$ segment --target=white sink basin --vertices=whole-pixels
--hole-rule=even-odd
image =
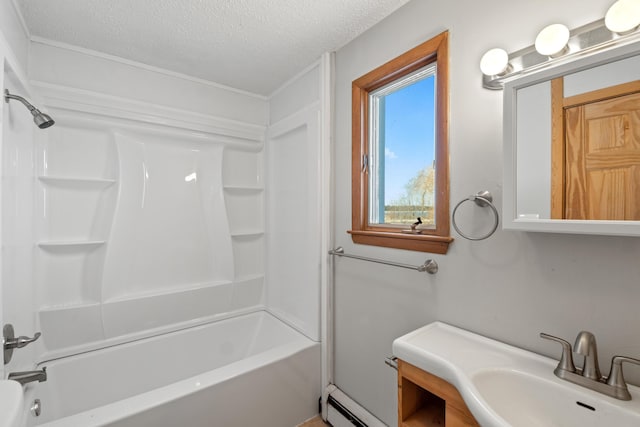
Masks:
[[[512,427],[584,427],[597,426],[640,427],[640,389],[629,385],[632,401],[621,401],[557,378],[553,373],[558,361],[438,322],[435,322],[397,339],[393,342],[393,352],[396,357],[446,380],[456,386],[470,410],[482,426]]]
[[[538,426],[542,427],[559,426],[568,426],[599,427],[603,426],[630,427],[640,425],[640,414],[632,407],[626,408],[627,402],[621,405],[615,404],[622,401],[609,402],[610,398],[602,399],[586,389],[579,389],[567,383],[568,387],[521,371],[497,369],[478,372],[472,380],[482,399],[502,418],[513,426]]]
[[[21,424],[24,398],[22,386],[18,382],[11,380],[0,380],[0,427],[20,427]]]

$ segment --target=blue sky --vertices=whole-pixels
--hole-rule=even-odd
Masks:
[[[435,78],[431,76],[386,96],[385,161],[385,204],[395,201],[405,193],[405,184],[426,166],[433,164],[434,152],[434,87]]]

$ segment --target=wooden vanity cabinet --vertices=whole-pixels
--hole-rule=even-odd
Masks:
[[[435,426],[456,427],[479,426],[467,407],[458,391],[453,385],[442,379],[401,360],[398,360],[398,410],[399,416],[398,427],[430,427]]]

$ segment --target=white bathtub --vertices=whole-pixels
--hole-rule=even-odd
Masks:
[[[45,383],[30,384],[26,390],[27,407],[37,398],[42,402],[42,413],[38,418],[28,413],[26,424],[50,427],[91,427],[98,426],[129,427],[161,426],[198,427],[293,427],[317,413],[320,393],[320,346],[265,312],[261,311],[238,317],[44,363],[47,368],[48,379]]]

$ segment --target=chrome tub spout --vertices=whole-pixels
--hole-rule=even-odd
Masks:
[[[47,379],[46,367],[43,367],[41,370],[27,371],[9,373],[8,378],[9,380],[13,380],[19,382],[22,386],[28,383],[37,381],[40,382],[46,381]]]

